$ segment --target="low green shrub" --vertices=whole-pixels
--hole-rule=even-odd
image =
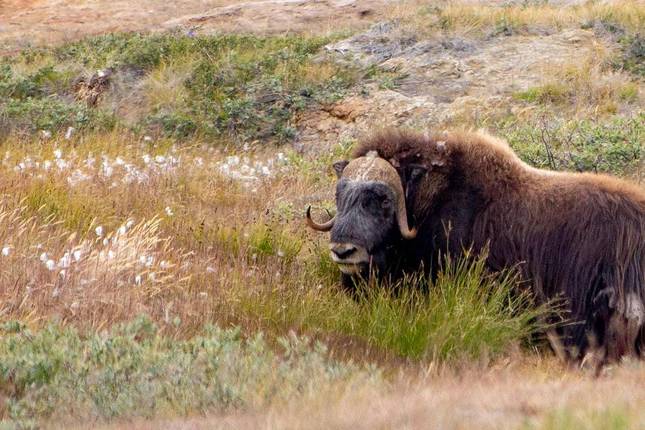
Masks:
[[[206,327],[201,335],[185,340],[178,340],[162,335],[154,324],[146,317],[139,317],[131,323],[115,327],[110,332],[82,334],[74,329],[55,324],[33,331],[16,322],[8,322],[0,326],[0,398],[6,398],[0,405],[0,425],[12,423],[18,427],[37,427],[49,419],[85,420],[86,424],[116,418],[143,417],[224,411],[228,409],[258,406],[279,399],[287,399],[295,395],[306,395],[331,386],[334,382],[355,378],[365,381],[378,379],[378,373],[349,363],[342,363],[328,359],[325,346],[294,335],[278,338],[276,353],[259,333],[245,340],[238,329],[222,329],[215,326]]]
[[[645,149],[643,142],[643,134],[645,130],[645,113],[629,117],[617,117],[607,122],[591,120],[573,121],[565,121],[549,117],[530,123],[520,123],[514,120],[503,121],[495,126],[501,135],[507,138],[509,143],[522,159],[537,167],[558,170],[604,172],[622,175],[633,173],[642,162]]]

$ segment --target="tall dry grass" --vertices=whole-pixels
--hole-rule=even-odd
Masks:
[[[596,23],[617,26],[633,32],[641,30],[645,24],[645,9],[639,0],[618,0],[603,2],[584,2],[572,5],[561,5],[554,2],[525,2],[507,3],[464,1],[439,1],[431,2],[412,0],[399,3],[390,9],[389,16],[401,22],[405,28],[425,37],[434,35],[439,31],[465,36],[487,34],[499,32],[524,34],[533,32],[556,31],[568,28],[579,28],[583,26],[592,26]]]

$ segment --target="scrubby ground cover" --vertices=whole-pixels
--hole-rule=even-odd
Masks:
[[[518,287],[514,273],[489,274],[481,261],[447,261],[435,282],[413,275],[397,286],[368,285],[356,301],[338,289],[338,272],[327,255],[325,238],[305,230],[301,218],[307,203],[319,211],[333,210],[333,177],[328,164],[348,155],[359,131],[336,136],[310,127],[307,120],[332,111],[349,131],[359,123],[346,100],[378,104],[377,93],[396,93],[411,78],[399,69],[341,61],[327,48],[343,41],[347,34],[282,36],[205,34],[180,32],[106,34],[52,47],[32,47],[0,60],[0,427],[83,426],[300,428],[313,425],[322,428],[424,427],[427,423],[454,429],[469,423],[484,428],[636,428],[643,425],[643,366],[632,362],[613,369],[599,382],[557,364],[542,341],[540,316],[554,309],[536,306]],[[475,3],[401,4],[388,12],[399,24],[399,43],[453,43],[456,35],[498,43],[571,29],[593,29],[598,47],[584,61],[545,69],[542,80],[524,89],[506,88],[500,101],[446,115],[440,123],[413,122],[420,127],[485,127],[506,138],[525,161],[542,168],[614,173],[640,182],[643,174],[642,41],[643,8],[635,1],[609,5],[591,4],[563,7],[544,3],[498,6]],[[312,133],[325,149],[311,152],[301,146]],[[397,124],[395,112],[385,124]]]

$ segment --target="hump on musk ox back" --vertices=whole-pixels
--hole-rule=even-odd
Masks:
[[[565,299],[569,323],[558,328],[558,337],[570,358],[579,359],[587,352],[596,351],[603,361],[613,361],[625,356],[645,356],[645,192],[640,186],[611,176],[586,173],[553,172],[534,168],[522,162],[505,142],[483,133],[447,133],[431,135],[392,130],[379,133],[359,144],[353,155],[357,157],[373,150],[397,168],[404,184],[409,217],[419,232],[417,238],[406,246],[415,249],[407,255],[424,258],[444,252],[459,253],[465,248],[488,249],[488,265],[494,270],[517,265],[539,299],[548,300],[560,297]],[[412,166],[423,166],[427,171],[414,187],[409,186]]]

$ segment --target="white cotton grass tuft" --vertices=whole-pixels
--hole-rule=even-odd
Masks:
[[[1,255],[7,257],[10,255],[11,251],[11,247],[9,246],[4,246],[1,251]]]
[[[255,157],[253,159],[247,156],[241,157],[237,155],[232,155],[228,156],[222,161],[215,164],[216,168],[221,175],[242,183],[244,185],[249,186],[254,183],[274,178],[279,174],[284,173],[288,171],[288,160],[283,153],[278,153],[276,157],[262,159]]]
[[[221,156],[210,147],[198,156],[186,156],[176,147],[172,147],[166,152],[152,155],[148,153],[138,154],[134,156],[127,154],[97,154],[89,153],[81,157],[73,150],[66,154],[61,148],[54,148],[49,156],[27,156],[11,165],[12,170],[20,174],[40,178],[50,177],[55,175],[64,179],[70,187],[75,187],[83,183],[95,183],[110,184],[113,188],[123,184],[148,184],[157,177],[174,176],[183,168],[211,170],[223,177],[239,182],[250,190],[257,191],[257,184],[277,177],[290,171],[290,159],[281,152],[274,156],[264,156],[253,154]],[[5,154],[5,165],[9,159]],[[68,129],[66,136],[73,132]],[[208,154],[205,158],[204,153]]]

